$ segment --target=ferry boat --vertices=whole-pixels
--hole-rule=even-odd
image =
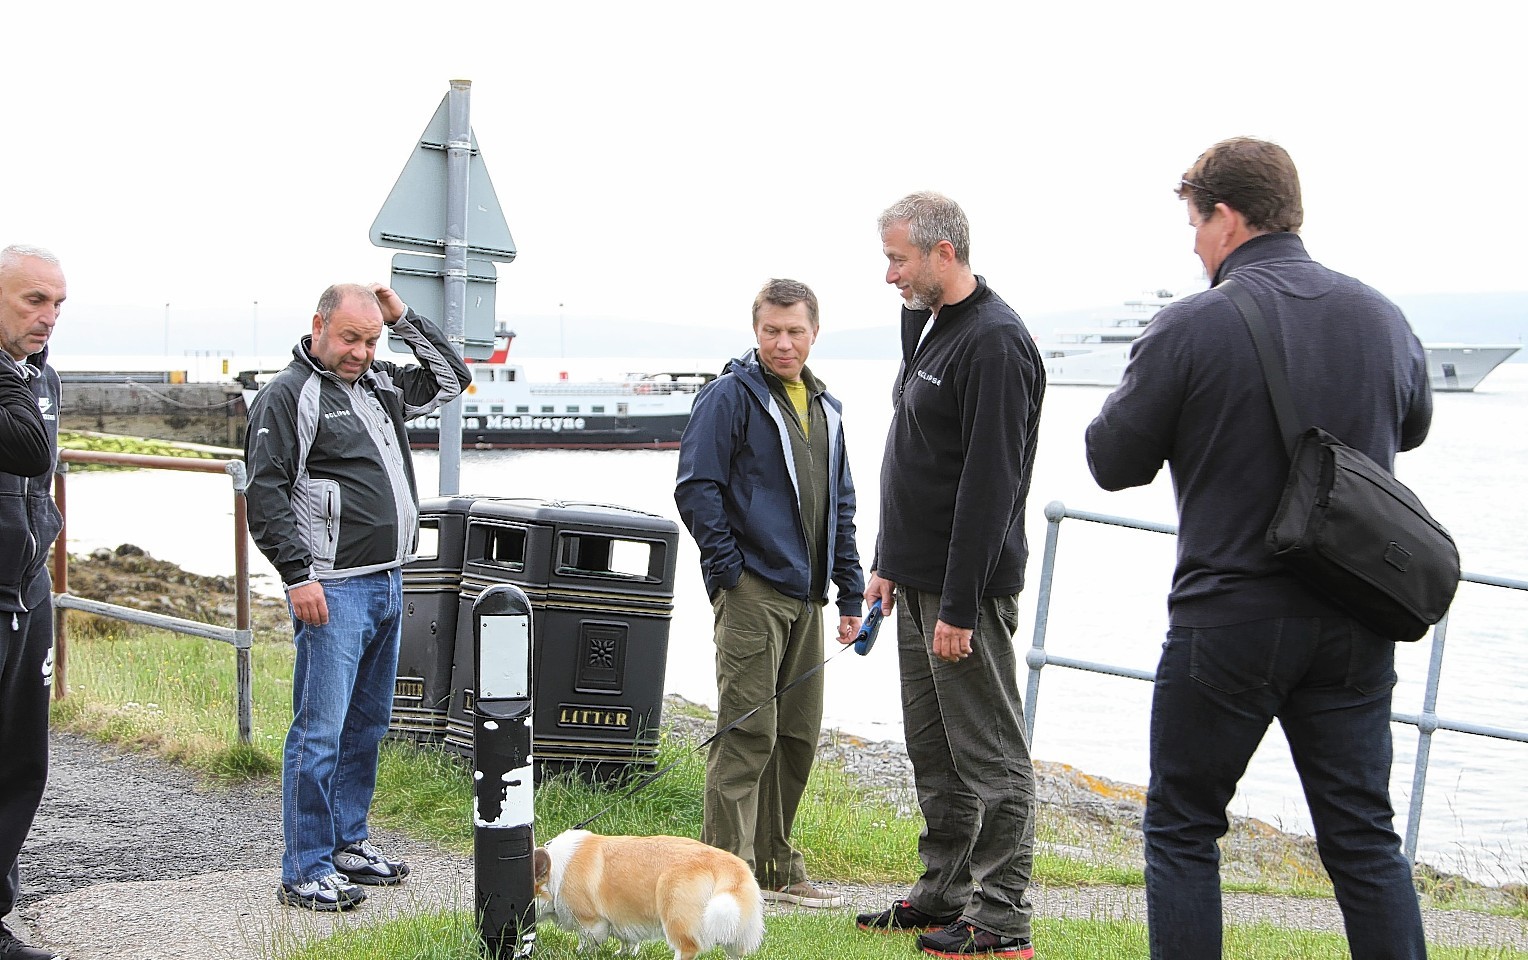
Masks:
[[[1177,298],[1171,291],[1160,289],[1140,298],[1125,301],[1123,311],[1092,326],[1058,331],[1053,338],[1038,343],[1050,384],[1069,385],[1118,386],[1129,358],[1131,344],[1141,336],[1156,313]],[[1492,371],[1519,351],[1519,344],[1424,343],[1431,385],[1435,392],[1471,392]]]
[[[610,380],[533,382],[527,379],[523,366],[506,362],[514,333],[502,328],[496,332],[494,353],[485,361],[467,361],[474,377],[462,396],[462,445],[464,449],[533,448],[629,449],[671,449],[678,448],[696,393],[716,375],[696,372],[636,373]],[[407,422],[410,445],[417,448],[439,448],[440,413],[436,412]]]

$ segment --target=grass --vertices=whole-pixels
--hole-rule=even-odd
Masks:
[[[291,645],[283,642],[257,643],[254,653],[254,743],[236,745],[232,649],[215,641],[143,630],[71,612],[67,699],[53,703],[53,723],[131,749],[152,752],[224,781],[279,777],[279,756],[290,714]],[[920,870],[915,852],[921,817],[900,815],[893,804],[865,796],[840,769],[824,762],[815,766],[793,835],[818,879],[891,884],[910,881]],[[537,833],[545,838],[608,808],[592,828],[604,833],[699,835],[704,760],[688,741],[667,734],[660,742],[659,764],[677,761],[673,770],[636,796],[613,804],[616,795],[571,773],[548,778],[536,790]],[[467,765],[452,754],[391,741],[384,746],[372,821],[464,855],[472,850],[471,783]],[[477,958],[476,934],[469,914],[445,912],[373,924],[342,925],[334,935],[316,943],[282,942],[274,947],[285,960],[376,957]],[[1042,886],[1141,885],[1141,871],[1121,855],[1128,843],[1121,826],[1067,818],[1061,810],[1041,808],[1037,833],[1047,845],[1080,851],[1078,857],[1043,851],[1036,856],[1034,877]],[[853,960],[917,955],[908,938],[859,935],[841,914],[790,913],[771,917],[761,959],[835,956]],[[1046,960],[1138,957],[1146,954],[1145,926],[1128,921],[1038,919],[1035,933]],[[1227,930],[1226,955],[1241,958],[1346,957],[1342,937],[1259,925]],[[1297,863],[1275,883],[1261,878],[1225,885],[1262,892],[1330,895],[1329,885]],[[555,960],[580,956],[573,936],[542,925],[535,954]],[[1504,949],[1432,947],[1430,955],[1447,960],[1528,960],[1528,954]],[[1455,877],[1434,881],[1438,905],[1477,906]],[[672,953],[650,944],[640,954],[653,960]],[[1516,905],[1501,912],[1528,918],[1528,902]],[[613,955],[612,943],[600,955]]]
[[[365,926],[348,927],[329,937],[290,947],[281,954],[283,960],[388,960],[404,956],[420,960],[464,960],[480,956],[476,931],[467,914],[436,913]],[[801,960],[806,957],[832,957],[838,960],[901,960],[919,955],[911,935],[872,935],[859,932],[841,915],[794,913],[768,917],[766,939],[755,960]],[[1136,960],[1148,953],[1145,925],[1124,920],[1035,920],[1034,941],[1043,960]],[[1265,924],[1226,929],[1224,955],[1242,960],[1345,960],[1349,955],[1346,940],[1341,935],[1292,930]],[[550,960],[573,960],[591,955],[579,951],[576,936],[549,924],[540,924],[537,931],[534,956]],[[1503,948],[1429,946],[1429,956],[1437,960],[1524,960],[1528,954]],[[644,944],[638,955],[646,960],[667,960],[673,952],[659,943]],[[598,956],[616,957],[613,940],[599,949]],[[719,950],[707,956],[722,957]]]

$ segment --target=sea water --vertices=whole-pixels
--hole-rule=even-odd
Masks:
[[[1474,393],[1438,394],[1431,436],[1423,448],[1400,456],[1396,470],[1457,538],[1466,571],[1528,580],[1528,503],[1523,486],[1528,463],[1528,363],[1500,367]],[[1166,628],[1166,597],[1173,564],[1172,537],[1067,519],[1061,526],[1046,645],[1051,655],[1153,671]],[[1528,744],[1440,731],[1433,737],[1418,858],[1490,882],[1528,882],[1528,816],[1518,800],[1528,791]],[[140,471],[76,474],[69,480],[70,552],[131,542],[200,574],[232,573],[232,487],[220,476]],[[1528,594],[1465,583],[1450,615],[1436,712],[1447,720],[1528,731]],[[1033,755],[1113,779],[1145,784],[1150,684],[1053,666],[1044,668],[1038,696],[1029,706],[1034,722]],[[676,451],[463,451],[459,493],[619,504],[678,520],[672,497]],[[1176,519],[1166,470],[1152,485],[1119,493],[1104,493],[1092,482],[1083,454],[1083,431],[1109,393],[1102,388],[1056,386],[1047,392],[1028,518],[1031,559],[1017,644],[1027,650],[1032,638],[1048,501],[1061,501],[1071,508],[1168,523]],[[890,361],[824,361],[811,365],[844,403],[847,442],[859,497],[859,545],[866,563],[873,553],[878,509],[877,481],[895,371]],[[886,636],[867,658],[844,652],[828,665],[824,724],[874,739],[901,739],[895,646]],[[665,690],[705,703],[716,703],[710,615],[692,540],[682,533]],[[1308,833],[1308,816],[1283,737],[1274,725],[1246,774],[1231,811]],[[1397,714],[1421,713],[1431,639],[1398,646]],[[1412,725],[1396,724],[1393,786],[1398,830],[1405,831],[1419,733]],[[553,379],[564,368],[581,377],[622,372],[631,360],[527,362],[534,379]],[[439,491],[439,463],[435,451],[419,451],[414,457],[422,497]],[[279,593],[268,564],[251,550],[257,590]],[[670,360],[652,367],[679,370],[685,363]]]

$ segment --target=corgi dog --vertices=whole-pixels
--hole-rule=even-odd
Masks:
[[[758,950],[764,935],[762,894],[749,866],[737,856],[692,839],[665,836],[601,836],[585,830],[568,830],[534,851],[533,862],[538,919],[549,919],[578,934],[582,948],[597,949],[608,937],[615,937],[635,955],[644,941],[663,939],[675,951],[674,960],[689,960],[718,945],[732,958],[741,958]]]

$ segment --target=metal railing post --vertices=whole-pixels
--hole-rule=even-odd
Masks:
[[[61,459],[56,466],[54,477],[54,502],[60,514],[60,528],[53,546],[53,590],[57,593],[68,593],[68,576],[66,490],[66,476],[69,464]],[[67,696],[67,617],[65,609],[55,604],[53,608],[54,628],[54,650],[53,699],[60,701]]]
[[[1046,663],[1045,642],[1048,625],[1049,609],[1059,535],[1060,523],[1067,513],[1062,501],[1051,501],[1045,508],[1044,514],[1048,523],[1031,647],[1026,656],[1026,663],[1029,670],[1024,706],[1026,737],[1032,748],[1037,712],[1041,670]]]

